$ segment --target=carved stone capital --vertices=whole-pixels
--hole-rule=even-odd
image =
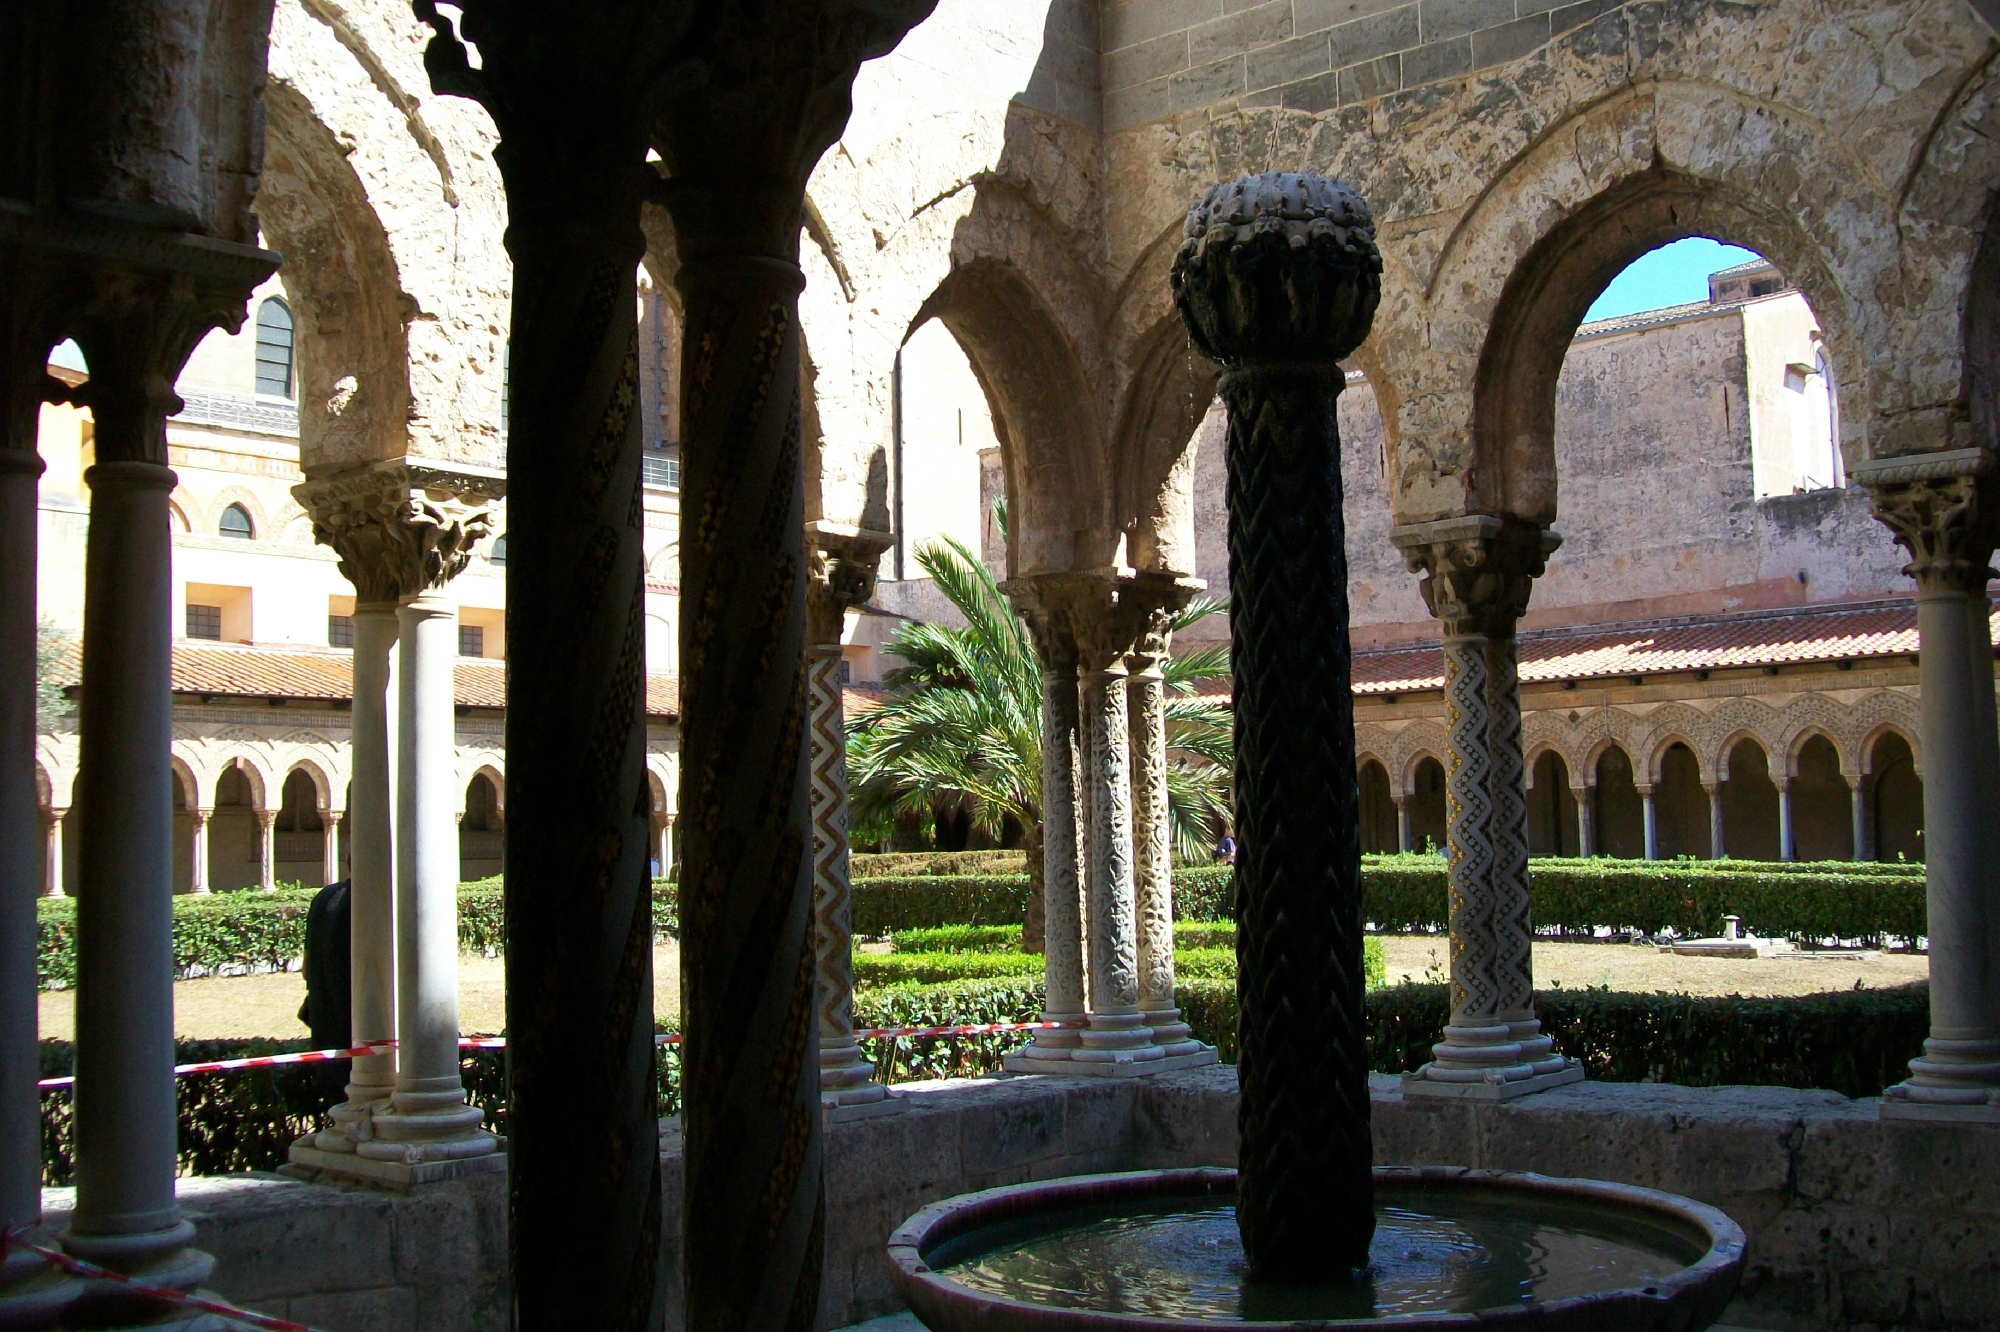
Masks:
[[[1174,615],[1207,586],[1201,580],[1165,574],[1104,570],[1040,575],[1010,581],[1001,586],[1029,626],[1046,668],[1054,654],[1091,672],[1126,668],[1127,658],[1149,658],[1152,664],[1165,655],[1168,628]],[[1144,669],[1144,663],[1134,663],[1129,669]]]
[[[292,492],[312,517],[315,540],[337,551],[341,573],[356,587],[358,604],[395,604],[445,585],[465,568],[474,547],[491,532],[491,501],[504,494],[504,477],[484,469],[404,461],[376,464],[300,484]]]
[[[1548,557],[1562,542],[1555,531],[1521,519],[1471,515],[1395,528],[1390,535],[1412,572],[1424,575],[1419,588],[1429,609],[1443,622],[1448,636],[1475,634],[1491,637],[1509,637],[1528,604],[1535,578],[1544,571]]]
[[[1873,512],[1913,557],[1904,570],[1926,592],[1982,593],[1995,571],[1989,566],[1996,545],[2000,545],[2000,471],[1992,454],[1981,447],[1873,460],[1852,467],[1850,477],[1868,489]]]
[[[1215,185],[1191,209],[1170,277],[1174,301],[1198,349],[1228,367],[1249,363],[1332,363],[1354,351],[1367,336],[1380,296],[1381,262],[1371,209],[1346,184],[1311,174],[1272,171]]]
[[[818,522],[807,523],[808,571],[807,598],[807,642],[812,645],[837,645],[841,640],[846,610],[866,603],[874,592],[880,558],[893,542],[891,534]]]

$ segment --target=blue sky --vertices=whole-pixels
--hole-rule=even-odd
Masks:
[[[1611,281],[1585,314],[1585,322],[1631,314],[1677,304],[1707,299],[1707,278],[1713,272],[1759,258],[1753,251],[1697,236],[1673,242],[1642,255]]]

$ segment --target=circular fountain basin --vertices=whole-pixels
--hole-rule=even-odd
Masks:
[[[1455,1329],[1493,1325],[1537,1332],[1691,1332],[1714,1323],[1736,1291],[1746,1243],[1742,1230],[1719,1210],[1663,1192],[1602,1182],[1443,1167],[1375,1169],[1377,1224],[1367,1276],[1300,1287],[1247,1281],[1234,1211],[1235,1171],[1187,1169],[1084,1176],[993,1189],[949,1199],[918,1212],[889,1238],[894,1283],[909,1306],[933,1332],[1114,1332],[1208,1324],[1265,1327]]]

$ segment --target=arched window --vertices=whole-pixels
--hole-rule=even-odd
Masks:
[[[269,297],[258,308],[256,335],[256,390],[259,394],[289,399],[294,396],[294,322],[291,312],[282,300]]]
[[[504,534],[494,540],[489,557],[490,563],[497,566],[504,566],[507,562],[507,538]]]
[[[225,508],[220,516],[218,526],[219,534],[224,537],[247,540],[255,538],[254,526],[248,511],[239,503],[232,503]]]

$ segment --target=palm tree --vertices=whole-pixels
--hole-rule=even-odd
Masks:
[[[886,675],[887,697],[879,709],[849,720],[850,818],[857,843],[883,839],[899,813],[934,819],[941,808],[961,810],[981,833],[999,842],[1011,827],[1021,832],[1031,878],[1024,946],[1039,952],[1043,876],[1041,858],[1041,671],[1026,629],[982,562],[958,541],[949,538],[918,548],[916,561],[968,622],[962,627],[910,623],[886,647],[906,664]],[[1193,694],[1198,681],[1228,675],[1227,649],[1217,646],[1163,663],[1167,692],[1169,823],[1174,850],[1184,859],[1204,858],[1227,811],[1228,779],[1233,760],[1231,720],[1226,703]],[[1224,608],[1220,600],[1200,597],[1171,622],[1176,632]]]

